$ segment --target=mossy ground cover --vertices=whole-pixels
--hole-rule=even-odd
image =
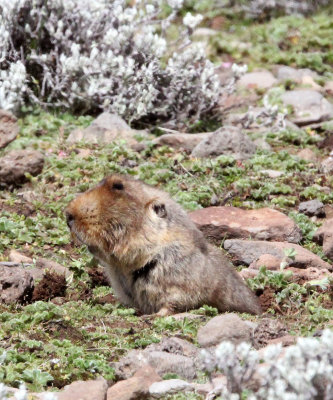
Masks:
[[[0,191],[0,254],[3,261],[7,260],[10,249],[16,249],[33,258],[40,256],[56,261],[69,268],[72,274],[67,280],[66,294],[63,304],[55,304],[50,301],[38,301],[24,305],[0,306],[0,380],[12,386],[18,386],[20,381],[26,382],[31,390],[41,390],[48,387],[59,388],[78,379],[89,379],[101,375],[110,380],[115,379],[112,363],[132,348],[142,348],[167,336],[177,335],[195,343],[197,329],[216,314],[217,310],[206,307],[191,312],[203,315],[200,319],[177,321],[171,317],[159,318],[138,315],[136,310],[123,307],[112,298],[112,289],[104,285],[96,285],[89,271],[95,267],[90,255],[84,247],[77,247],[72,244],[63,213],[65,206],[78,194],[93,186],[106,175],[114,172],[132,175],[168,191],[186,210],[192,210],[217,204],[248,208],[271,207],[290,215],[300,226],[304,237],[301,244],[325,259],[321,247],[312,241],[312,236],[319,224],[296,210],[300,201],[318,198],[325,204],[333,204],[333,178],[323,174],[317,165],[300,159],[294,154],[302,147],[312,148],[322,158],[328,154],[324,150],[318,151],[312,131],[297,132],[292,130],[268,133],[267,139],[274,153],[260,150],[248,161],[239,162],[228,156],[199,160],[167,147],[154,148],[150,146],[138,154],[121,142],[106,146],[84,144],[70,145],[65,140],[72,129],[89,125],[93,118],[46,112],[35,109],[28,111],[20,120],[20,133],[18,138],[4,150],[0,151],[0,155],[10,149],[33,148],[44,151],[46,160],[43,172],[38,177],[29,177],[29,183],[24,186],[24,191],[32,191],[33,197],[28,201],[21,196],[22,188]],[[328,74],[332,71],[332,19],[323,13],[301,22],[297,17],[282,17],[263,25],[237,26],[233,32],[226,31],[213,41],[215,54],[229,54],[237,61],[249,62],[249,66],[282,63],[306,67]],[[264,270],[248,284],[259,293],[268,287],[273,289],[272,301],[266,312],[269,316],[281,318],[288,326],[290,333],[308,335],[330,324],[333,318],[330,282],[305,287],[283,272],[274,274]],[[281,170],[282,176],[273,179],[261,174],[266,169]],[[249,49],[232,45],[232,39],[237,38],[239,44],[244,40],[252,43]],[[188,394],[171,397],[175,399],[198,399],[199,395]],[[288,36],[293,29],[298,31],[294,39]],[[256,316],[242,315],[242,317],[256,320]]]

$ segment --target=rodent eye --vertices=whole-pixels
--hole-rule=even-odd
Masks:
[[[119,190],[123,190],[124,188],[124,186],[122,182],[118,181],[114,182],[112,185],[112,189]]]

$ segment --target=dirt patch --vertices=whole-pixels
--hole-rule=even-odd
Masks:
[[[85,338],[85,337],[81,330],[78,329],[74,327],[67,322],[63,321],[51,321],[49,322],[48,322],[45,328],[45,332],[49,334],[51,336],[56,339],[62,340],[66,339],[71,341],[73,343],[82,342]]]
[[[266,312],[268,309],[273,308],[274,308],[275,298],[275,291],[274,289],[270,287],[266,287],[260,295],[259,293],[259,301],[263,312]]]
[[[32,216],[36,214],[34,207],[30,204],[28,204],[24,202],[16,201],[13,205],[9,205],[5,203],[2,201],[0,201],[0,212],[16,213],[18,215],[23,215],[26,217]]]
[[[45,301],[49,300],[55,297],[62,297],[65,295],[67,286],[65,276],[56,274],[51,272],[47,271],[41,281],[37,285],[34,289],[33,295],[32,297],[32,301],[44,300]]]
[[[91,268],[87,271],[89,276],[91,280],[91,287],[94,288],[97,286],[109,286],[109,283],[104,273],[104,271],[102,268],[96,267],[95,268]]]
[[[107,295],[96,299],[95,303],[98,304],[102,305],[107,304],[113,304],[117,302],[116,298],[111,294],[109,294]]]
[[[74,290],[68,290],[67,292],[66,301],[77,301],[81,300],[84,301],[88,300],[92,298],[92,289],[82,282],[79,282],[76,289]]]

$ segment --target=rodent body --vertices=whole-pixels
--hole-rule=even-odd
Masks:
[[[164,192],[134,179],[119,175],[111,175],[94,188],[80,195],[70,203],[66,210],[67,221],[73,235],[81,242],[87,245],[89,250],[105,268],[110,283],[116,295],[123,304],[137,308],[144,314],[158,313],[165,315],[197,308],[205,304],[216,307],[222,312],[229,311],[247,312],[257,314],[261,312],[258,300],[246,285],[221,251],[208,243],[183,209]]]

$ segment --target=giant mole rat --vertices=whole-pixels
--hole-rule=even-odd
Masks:
[[[123,304],[137,308],[144,314],[156,313],[166,315],[196,308],[205,304],[218,308],[219,312],[232,311],[260,314],[261,309],[257,298],[246,285],[228,260],[219,249],[208,243],[182,208],[163,191],[127,176],[111,175],[102,180],[97,186],[80,195],[69,204],[65,212],[68,224],[73,235],[77,240],[86,245],[90,251],[104,268],[109,281],[117,297]]]

